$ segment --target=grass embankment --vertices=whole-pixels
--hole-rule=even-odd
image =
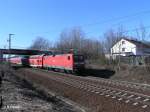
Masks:
[[[142,65],[140,66],[136,66],[124,64],[119,64],[119,67],[118,64],[114,62],[112,63],[110,63],[106,61],[108,63],[104,63],[104,61],[101,62],[100,60],[92,60],[87,63],[86,68],[89,69],[90,67],[91,71],[96,69],[97,73],[95,72],[96,75],[93,75],[92,73],[89,75],[94,76],[104,78],[107,78],[120,80],[134,82],[141,83],[145,83],[150,84],[150,67]],[[104,76],[103,74],[105,74],[105,77]],[[94,71],[93,72],[94,74]]]

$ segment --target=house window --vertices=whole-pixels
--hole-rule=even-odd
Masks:
[[[112,53],[114,53],[114,50],[112,48]]]
[[[125,41],[122,41],[122,44],[125,44]]]
[[[123,53],[125,50],[125,48],[122,48]]]

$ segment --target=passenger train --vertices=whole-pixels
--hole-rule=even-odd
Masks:
[[[83,70],[85,65],[84,56],[79,54],[70,53],[66,53],[64,54],[53,54],[49,55],[45,54],[37,55],[25,56],[23,57],[19,56],[15,57],[11,57],[9,60],[10,62],[15,64],[19,64],[23,66],[29,66],[31,67],[42,68],[56,70],[63,70],[67,72],[77,72]]]

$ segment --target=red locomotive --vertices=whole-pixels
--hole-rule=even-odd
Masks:
[[[69,54],[61,54],[48,56],[44,56],[43,61],[43,66],[46,67],[54,69],[57,68],[55,69],[60,69],[72,72],[75,71],[79,71],[83,69],[84,67],[84,59],[83,55],[75,55],[71,53]]]

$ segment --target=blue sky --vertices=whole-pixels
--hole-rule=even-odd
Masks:
[[[8,45],[7,39],[9,33],[13,33],[16,35],[12,39],[12,46],[17,47],[24,48],[30,45],[37,36],[41,36],[46,38],[53,42],[55,42],[59,37],[59,35],[62,30],[71,28],[76,26],[80,26],[89,38],[93,37],[96,39],[102,39],[103,33],[108,30],[112,27],[117,28],[119,24],[123,25],[126,30],[134,29],[134,28],[138,27],[140,23],[144,24],[146,26],[150,25],[150,6],[149,8],[150,0],[0,0],[0,48],[4,47],[4,45]],[[134,16],[130,16],[140,12],[144,12],[145,11],[149,11],[146,13],[141,13]],[[128,16],[129,14],[130,17],[122,19],[116,19],[121,17]]]

